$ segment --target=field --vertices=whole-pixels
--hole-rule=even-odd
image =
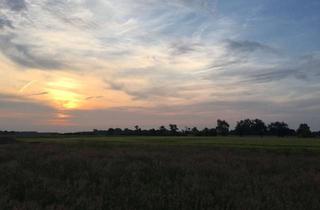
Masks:
[[[247,137],[240,138],[202,137],[75,137],[71,138],[53,138],[19,139],[19,143],[0,145],[0,209],[72,209],[76,210],[115,209],[232,209],[320,209],[320,139],[269,138]]]

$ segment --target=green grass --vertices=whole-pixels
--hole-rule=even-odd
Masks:
[[[320,150],[320,139],[307,139],[291,137],[289,138],[266,137],[260,138],[262,137],[147,137],[136,136],[132,137],[82,137],[54,138],[20,139],[20,141],[25,142],[36,142],[59,143],[66,144],[91,145],[101,146],[122,145],[146,145],[153,146],[151,145],[160,146],[194,146],[217,147],[242,148],[253,149],[251,148],[278,149],[283,149]]]

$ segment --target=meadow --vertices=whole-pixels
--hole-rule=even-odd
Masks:
[[[68,138],[30,138],[18,139],[18,143],[0,145],[0,209],[28,209],[32,210],[43,209],[72,209],[76,210],[111,209],[252,209],[320,209],[320,139],[240,137],[72,137]]]

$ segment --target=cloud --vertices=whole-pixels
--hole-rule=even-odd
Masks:
[[[68,122],[68,115],[45,104],[36,102],[30,99],[23,96],[15,95],[4,94],[0,94],[0,125],[1,129],[5,130],[32,131],[61,131],[65,129],[70,125]]]
[[[101,99],[104,97],[102,96],[89,96],[91,97],[87,97],[86,100],[96,100]]]
[[[267,45],[262,44],[258,42],[252,41],[247,41],[249,40],[244,41],[240,41],[232,40],[228,39],[230,40],[226,40],[227,46],[230,49],[228,50],[239,52],[250,52],[261,51],[271,53],[276,53],[276,50],[271,47],[270,47]]]
[[[298,70],[294,69],[260,69],[265,73],[260,73],[249,76],[250,77],[249,81],[251,82],[255,81],[254,82],[264,83],[273,81],[277,80],[281,80],[293,74]]]
[[[13,27],[12,22],[4,17],[0,17],[0,29],[5,29],[3,28],[8,27],[12,29],[13,29]]]
[[[198,49],[202,47],[202,45],[198,43],[192,43],[185,41],[176,41],[178,42],[174,42],[171,46],[172,54],[173,56],[182,55],[195,52],[202,49]]]
[[[270,69],[259,69],[260,73],[256,73],[254,74],[248,75],[250,79],[248,80],[251,82],[259,82],[264,83],[268,82],[281,80],[290,77],[292,77],[298,80],[306,81],[310,82],[315,81],[319,81],[320,79],[318,76],[320,71],[320,56],[316,53],[305,56],[299,57],[295,59],[294,58],[290,59],[290,63],[285,64],[281,64]]]
[[[33,113],[44,113],[49,112],[49,113],[54,111],[54,109],[48,106],[41,104],[35,102],[31,100],[21,96],[17,96],[5,94],[0,94],[0,110],[2,111],[6,111],[14,113],[14,112]]]
[[[0,0],[0,3],[13,11],[14,11],[18,12],[26,9],[27,7],[27,2],[26,4],[25,0]]]
[[[40,96],[47,95],[50,93],[48,92],[39,92],[41,93],[36,93],[28,95],[29,96]]]
[[[222,113],[227,110],[226,117],[238,116],[242,109],[249,114],[255,112],[263,113],[263,108],[280,107],[274,111],[280,113],[281,107],[278,101],[291,102],[293,97],[312,94],[316,95],[319,88],[320,70],[320,60],[315,39],[313,49],[291,52],[285,42],[296,43],[291,36],[283,36],[283,33],[274,33],[274,28],[266,32],[264,21],[271,19],[253,16],[247,8],[255,8],[259,3],[238,3],[223,1],[219,7],[217,0],[89,0],[0,0],[0,70],[7,85],[0,84],[3,91],[12,92],[22,86],[23,82],[38,79],[31,76],[25,79],[27,72],[36,71],[41,81],[37,85],[42,86],[35,90],[28,90],[36,95],[47,94],[36,90],[46,90],[46,84],[53,78],[68,77],[65,71],[73,75],[82,75],[74,78],[80,85],[75,92],[81,94],[85,106],[103,107],[128,106],[133,104],[147,108],[149,123],[152,113],[167,116],[175,113],[166,113],[163,109],[174,107],[177,114],[181,110],[180,120],[192,119],[197,114],[209,121],[209,115],[216,116],[218,111]],[[269,21],[274,26],[283,27],[283,23]],[[305,39],[301,36],[301,43],[294,46],[304,46]],[[19,81],[15,81],[13,75],[19,75]],[[250,25],[246,14],[250,15]],[[126,117],[129,112],[119,116]],[[262,5],[259,11],[265,11]],[[93,83],[87,82],[87,76]],[[138,110],[140,114],[145,110]],[[248,106],[252,111],[246,110]],[[183,114],[188,114],[184,119]]]
[[[36,47],[32,46],[33,45],[28,43],[24,44],[20,44],[16,43],[14,39],[15,35],[10,34],[12,35],[0,35],[0,49],[4,55],[5,55],[15,63],[22,66],[22,67],[33,68],[56,69],[60,69],[63,65],[62,63],[58,61],[51,57],[47,57],[38,53],[36,53]]]
[[[131,84],[130,84],[126,82],[108,81],[107,84],[114,90],[122,91],[129,95],[133,97],[134,100],[151,100],[157,98],[167,98],[165,97],[179,98],[183,97],[180,92],[178,88],[171,86],[166,86],[158,84],[153,84],[149,86],[145,87],[141,87],[131,88]]]
[[[131,127],[137,124],[143,127],[158,127],[161,125],[168,125],[174,123],[181,127],[187,126],[212,127],[216,126],[216,120],[220,118],[225,119],[230,122],[233,127],[237,121],[245,118],[257,118],[262,119],[268,123],[273,121],[284,120],[289,123],[292,128],[296,128],[302,120],[294,118],[295,115],[304,116],[311,116],[320,111],[319,107],[314,104],[320,103],[319,99],[309,99],[302,99],[292,100],[288,102],[275,102],[271,100],[238,100],[240,99],[210,101],[199,103],[195,103],[188,105],[161,105],[154,107],[145,108],[135,107],[129,107],[106,109],[92,110],[84,112],[79,110],[69,112],[73,117],[72,119],[75,124],[81,124],[78,122],[86,122],[81,125],[85,128],[89,126],[96,128],[103,129],[111,127]],[[320,125],[318,116],[309,121],[313,129],[318,129]],[[105,119],[114,119],[111,121],[106,122]]]

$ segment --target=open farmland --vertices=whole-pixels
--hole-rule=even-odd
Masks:
[[[231,137],[227,138],[173,137],[72,137],[74,138],[19,139],[19,143],[0,145],[0,203],[1,209],[82,209],[86,210],[95,209],[320,209],[320,177],[320,141],[315,139],[241,138]]]
[[[272,149],[309,150],[320,150],[320,138],[303,138],[289,137],[285,138],[271,137],[199,137],[184,137],[186,136],[178,137],[174,136],[170,137],[160,137],[148,136],[144,137],[138,136],[129,137],[125,136],[111,137],[83,137],[75,136],[77,137],[41,138],[24,138],[20,140],[21,142],[38,143],[57,143],[61,144],[90,146],[106,147],[119,145],[120,146],[148,145],[153,146],[190,146],[213,147],[245,148],[250,149],[258,148],[265,149]]]

